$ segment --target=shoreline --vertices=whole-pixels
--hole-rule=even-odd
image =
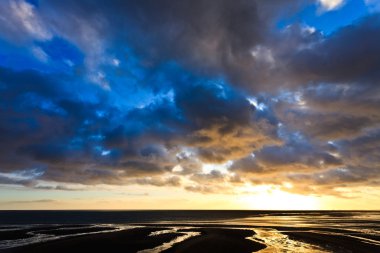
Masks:
[[[0,243],[6,244],[6,239],[10,242],[14,239],[24,240],[33,239],[30,244],[17,246],[10,248],[0,249],[0,253],[22,253],[31,252],[45,253],[50,252],[59,253],[75,251],[82,251],[94,253],[110,250],[114,252],[175,253],[188,253],[192,252],[201,253],[211,252],[228,253],[234,252],[250,253],[259,251],[266,248],[271,249],[282,249],[284,245],[295,252],[302,246],[306,249],[321,248],[323,252],[348,252],[357,253],[378,252],[380,248],[380,235],[376,233],[367,233],[341,227],[326,227],[304,226],[299,227],[226,224],[221,223],[217,224],[187,223],[177,222],[179,223],[135,223],[122,226],[118,224],[89,225],[77,224],[66,225],[62,224],[27,226],[18,230],[11,226],[4,226],[4,230],[0,231]],[[377,225],[365,227],[370,231],[376,231]],[[282,240],[272,241],[277,238]],[[39,239],[46,240],[37,242]]]

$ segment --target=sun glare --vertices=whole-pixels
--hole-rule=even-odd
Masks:
[[[252,187],[247,191],[241,195],[240,200],[244,206],[250,209],[271,210],[315,210],[320,208],[320,204],[318,198],[313,196],[308,196],[297,194],[289,193],[273,187],[274,186],[255,186],[257,187]]]

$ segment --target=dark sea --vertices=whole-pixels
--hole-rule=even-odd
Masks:
[[[248,239],[264,243],[268,247],[257,252],[263,253],[274,252],[380,252],[380,211],[178,211],[168,211],[163,210],[159,211],[0,211],[0,251],[31,244],[97,233],[108,233],[140,227],[166,227],[161,233],[174,233],[184,226],[189,231],[186,238],[181,232],[183,241],[198,233],[191,233],[191,228],[218,227],[237,229],[246,229],[253,230],[255,235]],[[171,244],[166,245],[169,247],[181,241],[177,239]],[[157,250],[143,252],[162,252]]]

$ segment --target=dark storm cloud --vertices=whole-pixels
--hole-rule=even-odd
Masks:
[[[128,182],[157,185],[179,185],[179,181],[167,180],[158,177],[168,175],[177,164],[181,165],[181,173],[185,174],[200,169],[198,158],[202,161],[222,162],[244,156],[266,144],[276,142],[276,135],[269,123],[254,117],[255,109],[242,94],[232,89],[227,85],[194,78],[181,82],[176,88],[176,95],[173,100],[165,99],[150,104],[141,108],[137,108],[124,112],[109,106],[107,93],[99,88],[92,100],[80,99],[67,87],[67,83],[54,75],[43,76],[34,71],[14,72],[4,69],[2,79],[4,95],[1,126],[1,137],[4,141],[0,148],[4,150],[0,157],[4,172],[11,173],[14,169],[25,170],[32,168],[40,168],[43,172],[35,179],[58,182],[90,184],[121,184]],[[183,146],[189,147],[197,158],[192,158],[188,161],[176,156]],[[150,177],[155,175],[155,179],[126,180],[129,178]],[[29,84],[32,88],[23,88]],[[30,102],[25,96],[31,97]],[[104,112],[99,116],[98,111]]]
[[[180,89],[177,93],[175,101],[178,106],[189,121],[192,132],[183,140],[188,146],[196,148],[198,155],[202,161],[220,163],[232,159],[240,158],[265,145],[272,144],[278,142],[274,128],[267,120],[259,120],[255,119],[255,109],[242,94],[236,92],[228,89],[219,84],[206,86],[198,85],[194,85],[188,89]]]
[[[265,35],[265,39],[257,43],[256,47],[252,47],[251,51],[255,64],[249,67],[249,71],[244,71],[240,74],[250,81],[246,88],[256,92],[265,91],[275,92],[282,88],[292,89],[301,86],[316,85],[320,83],[345,84],[358,84],[376,87],[379,80],[378,70],[380,66],[380,14],[372,14],[336,31],[327,36],[315,29],[298,23],[291,24],[282,30]]]
[[[360,83],[356,83],[349,85],[343,83],[343,84],[332,85],[326,84],[307,88],[302,94],[308,105],[313,111],[337,112],[337,111],[347,115],[366,116],[370,118],[374,118],[379,117],[379,112],[377,109],[380,105],[380,87],[373,87]],[[376,82],[372,85],[375,86]]]
[[[318,112],[305,110],[289,110],[283,113],[279,118],[284,122],[286,122],[289,127],[301,131],[310,137],[319,140],[327,141],[332,140],[348,138],[353,138],[360,135],[366,128],[378,125],[379,119],[377,118],[372,118],[368,116],[363,116],[348,114],[348,115],[341,111],[327,112],[323,110]]]
[[[67,66],[74,65],[73,72],[57,73],[57,68],[21,71],[0,66],[0,156],[1,184],[17,184],[29,187],[51,189],[40,181],[54,181],[58,183],[99,184],[136,184],[160,186],[181,186],[190,191],[208,193],[228,190],[219,184],[253,182],[280,184],[284,181],[299,182],[299,191],[312,191],[306,184],[331,187],[353,184],[374,184],[378,167],[380,113],[379,71],[380,67],[380,16],[376,14],[359,20],[328,35],[299,23],[293,23],[280,29],[277,22],[286,15],[290,16],[310,1],[193,0],[173,1],[169,0],[57,1],[39,1],[37,8],[19,0],[0,2],[0,14],[6,22],[0,22],[0,37],[9,43],[30,48],[37,61],[45,60],[52,66],[54,56],[45,44],[55,39],[65,41],[83,53],[84,60],[72,61],[61,56]],[[202,170],[202,163],[224,164],[232,162],[226,174],[215,169],[207,173]],[[192,182],[187,186],[184,178]]]
[[[90,1],[58,1],[54,0],[40,3],[36,12],[41,19],[45,21],[45,26],[59,35],[72,41],[87,53],[87,64],[91,68],[105,61],[101,56],[106,50],[112,51],[121,44],[132,45],[135,51],[144,56],[145,63],[150,66],[169,60],[176,60],[193,71],[210,76],[217,75],[225,76],[229,81],[251,90],[260,90],[259,86],[265,78],[271,76],[267,69],[272,67],[267,61],[264,49],[258,57],[252,57],[252,50],[263,48],[260,46],[271,40],[273,34],[269,31],[275,28],[276,18],[290,16],[309,1],[281,1],[277,0],[263,1],[240,0],[236,1],[220,0],[187,0],[177,1],[163,0],[159,1],[145,0],[139,1],[131,0],[127,1],[113,0],[106,3]],[[72,17],[63,20],[61,16]],[[262,76],[265,72],[266,77]]]
[[[357,168],[366,167],[371,168],[379,172],[380,166],[379,167],[380,161],[380,129],[369,131],[369,132],[361,136],[351,140],[344,140],[336,143],[341,146],[341,152],[347,163],[352,167],[359,167]]]
[[[343,28],[309,48],[304,49],[297,52],[291,56],[290,64],[293,69],[295,76],[303,78],[302,82],[332,82],[345,83],[360,82],[364,85],[376,85],[379,80],[379,75],[378,70],[380,66],[380,15],[374,14],[361,20],[357,23]]]
[[[312,172],[325,170],[329,168],[334,168],[343,165],[341,159],[332,155],[327,147],[314,146],[305,142],[297,143],[286,143],[285,145],[281,146],[266,147],[256,152],[254,156],[252,155],[239,160],[235,161],[230,170],[244,175],[250,175],[264,176],[276,174],[285,174],[290,172],[303,171]]]
[[[274,144],[278,142],[274,126],[268,120],[255,118],[255,107],[250,104],[242,93],[233,89],[220,80],[210,81],[192,77],[185,80],[178,80],[174,88],[175,94],[173,101],[165,100],[164,104],[152,104],[143,108],[137,108],[126,114],[126,122],[132,122],[131,126],[127,123],[116,128],[106,134],[105,143],[110,147],[121,147],[133,153],[134,149],[130,149],[134,144],[137,148],[140,144],[152,142],[160,143],[166,147],[172,149],[178,146],[187,146],[203,161],[220,163],[247,155],[247,154],[268,144]]]
[[[290,121],[290,124],[314,137],[324,140],[345,139],[352,139],[361,135],[366,134],[366,132],[379,127],[380,120],[379,107],[380,103],[379,88],[375,86],[377,82],[373,82],[372,86],[361,83],[355,83],[350,85],[344,84],[339,84],[331,87],[331,84],[327,84],[309,88],[302,93],[306,104],[309,109],[305,110],[294,108],[283,113],[284,121]],[[293,116],[297,115],[297,119]]]
[[[89,183],[102,182],[116,183],[121,181],[120,177],[125,177],[156,173],[165,170],[164,167],[148,161],[135,161],[131,160],[127,161],[120,159],[117,153],[113,156],[110,150],[107,157],[101,155],[105,150],[102,142],[103,134],[111,131],[113,114],[117,112],[116,108],[109,108],[104,104],[106,97],[100,96],[101,102],[81,101],[65,88],[65,83],[61,83],[56,76],[42,76],[35,72],[13,72],[1,68],[2,73],[0,80],[3,85],[1,96],[0,127],[1,151],[2,171],[9,173],[15,169],[46,168],[40,179],[67,182]],[[108,117],[104,118],[97,115],[97,110],[107,110]],[[152,155],[145,147],[142,151],[141,157]],[[111,169],[117,167],[123,168],[123,172],[116,172]],[[93,165],[97,163],[99,168]]]

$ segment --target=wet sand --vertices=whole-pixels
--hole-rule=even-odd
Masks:
[[[30,232],[41,234],[57,236],[73,235],[73,236],[7,249],[0,250],[6,253],[12,252],[17,253],[35,252],[42,253],[52,252],[56,253],[79,252],[103,253],[108,252],[137,252],[142,251],[152,253],[162,252],[167,253],[207,253],[211,252],[222,253],[228,252],[245,253],[257,252],[263,249],[263,252],[274,252],[273,250],[285,249],[289,252],[338,252],[365,253],[380,252],[380,239],[377,234],[360,232],[358,230],[334,228],[306,227],[299,228],[291,227],[241,227],[217,224],[213,225],[193,224],[180,225],[180,224],[145,224],[140,227],[114,231],[117,227],[111,226],[63,225],[39,226],[18,230],[0,231],[0,240],[10,240],[30,237]],[[194,235],[178,240],[182,236],[192,233]],[[97,232],[97,234],[84,234]]]
[[[105,227],[100,226],[94,227],[90,227],[87,225],[54,225],[50,226],[41,226],[35,227],[28,229],[29,228],[21,229],[16,229],[13,227],[3,227],[3,229],[9,229],[4,231],[0,231],[0,240],[8,240],[23,239],[32,237],[34,233],[41,233],[53,235],[69,235],[75,233],[85,233],[101,231],[105,231],[115,229],[111,227]]]
[[[263,244],[246,239],[246,238],[254,235],[254,232],[251,230],[231,229],[213,228],[202,228],[200,229],[193,229],[190,231],[199,231],[202,235],[193,237],[181,243],[175,245],[171,248],[162,252],[167,253],[188,253],[192,252],[201,253],[208,253],[212,252],[227,253],[235,252],[244,253],[250,253],[258,251],[267,247]]]
[[[142,253],[175,252],[227,252],[231,253],[248,252],[271,253],[275,252],[304,253],[317,253],[348,252],[355,253],[380,252],[380,211],[272,211],[188,211],[183,211],[0,211],[0,248],[0,252],[52,252],[56,253],[65,252],[138,252]]]
[[[161,229],[149,228],[135,228],[127,230],[88,235],[66,238],[40,243],[8,249],[1,251],[0,252],[13,253],[50,253],[85,252],[98,253],[111,252],[116,253],[121,252],[126,253],[130,253],[149,248],[153,248],[171,240],[177,237],[177,234],[171,233],[154,236],[149,236],[150,233]]]
[[[349,252],[352,253],[369,253],[380,252],[380,247],[370,243],[366,242],[366,238],[358,238],[347,235],[329,234],[322,234],[315,232],[300,231],[296,232],[281,232],[284,234],[288,235],[290,239],[296,240],[303,241],[311,244],[318,245],[332,252],[343,253]]]
[[[205,228],[181,229],[176,233],[166,233],[149,236],[152,232],[169,229],[165,227],[158,228],[150,227],[137,228],[121,231],[79,236],[38,243],[0,251],[8,253],[30,253],[43,253],[52,252],[56,253],[79,252],[89,252],[93,253],[102,252],[137,252],[141,250],[152,249],[170,241],[187,232],[199,232],[200,234],[178,243],[168,250],[162,251],[167,253],[176,252],[180,253],[193,252],[201,253],[206,252],[212,252],[229,253],[234,252],[249,253],[257,251],[266,247],[265,245],[245,238],[253,236],[254,232],[250,230],[218,228]]]

